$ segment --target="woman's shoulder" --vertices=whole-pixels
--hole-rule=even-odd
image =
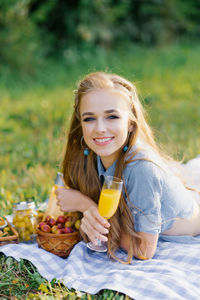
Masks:
[[[144,189],[148,189],[148,187],[159,186],[161,187],[166,180],[165,175],[161,168],[153,161],[150,160],[149,161],[147,157],[139,159],[130,161],[127,165],[124,171],[124,179],[128,185],[134,186],[138,186],[139,189],[143,188]]]
[[[130,170],[130,169],[136,172],[139,170],[145,172],[149,173],[147,172],[153,173],[157,171],[161,168],[165,168],[164,163],[160,157],[152,149],[145,147],[143,144],[139,143],[141,144],[134,145],[130,150],[127,156],[126,161],[126,168]]]
[[[134,176],[140,177],[144,180],[148,179],[151,180],[154,178],[161,178],[163,177],[163,173],[161,168],[156,162],[152,160],[147,157],[141,157],[138,159],[139,158],[134,158],[134,159],[128,162],[125,168],[125,173],[130,176]]]

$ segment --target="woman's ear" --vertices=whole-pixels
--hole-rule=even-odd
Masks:
[[[129,125],[129,127],[128,132],[132,132],[133,130],[133,124]]]

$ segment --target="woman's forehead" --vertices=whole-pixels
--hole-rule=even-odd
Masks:
[[[92,110],[98,109],[103,110],[115,109],[122,110],[126,110],[130,108],[129,104],[130,100],[130,99],[127,94],[122,91],[118,89],[97,89],[99,90],[94,90],[84,95],[81,100],[80,105],[80,111],[84,111],[89,109]]]

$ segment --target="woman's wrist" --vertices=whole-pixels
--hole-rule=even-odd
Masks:
[[[92,199],[85,195],[80,192],[80,204],[79,211],[83,213],[87,210],[92,206],[97,207],[97,205]]]

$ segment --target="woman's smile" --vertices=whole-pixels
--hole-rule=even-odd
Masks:
[[[100,146],[104,146],[110,144],[114,138],[115,137],[102,137],[100,138],[94,138],[94,142],[98,145]]]

